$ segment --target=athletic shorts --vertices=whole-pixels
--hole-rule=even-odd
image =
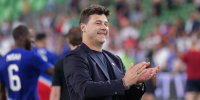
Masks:
[[[200,79],[198,80],[187,80],[186,85],[186,92],[200,92]]]

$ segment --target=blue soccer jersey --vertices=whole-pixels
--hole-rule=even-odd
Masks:
[[[39,48],[35,47],[31,50],[34,52],[38,54],[42,57],[42,59],[54,65],[56,64],[57,59],[56,54],[50,51],[46,48]]]
[[[70,50],[70,48],[68,44],[65,44],[63,52],[61,53],[59,58],[63,58]]]
[[[56,54],[52,52],[51,53],[48,49],[44,48],[40,48],[34,47],[32,50],[32,52],[39,54],[43,60],[52,64],[55,65],[55,64],[57,60]],[[51,84],[52,79],[51,76],[46,74],[47,73],[42,73],[40,77],[41,78],[45,80],[48,85],[50,82],[50,86]]]
[[[44,72],[51,66],[53,66],[51,64],[46,62],[37,54],[27,50],[20,48],[12,50],[1,59],[0,66],[0,83],[4,83],[6,86],[8,94],[8,100],[39,100],[37,86],[39,74]]]

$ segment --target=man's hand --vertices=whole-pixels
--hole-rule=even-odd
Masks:
[[[151,63],[147,62],[149,63],[145,62],[142,62],[134,66],[133,65],[132,63],[131,65],[125,74],[124,78],[122,79],[124,83],[125,88],[126,87],[131,86],[134,84],[136,84],[136,82],[138,82],[139,77],[145,73],[147,73],[145,72],[149,70],[145,70],[146,66],[147,66]]]
[[[141,73],[143,73],[139,78],[137,82],[138,83],[140,83],[148,80],[156,76],[156,75],[158,71],[160,66],[157,66],[153,68],[149,68],[142,71],[144,72]]]

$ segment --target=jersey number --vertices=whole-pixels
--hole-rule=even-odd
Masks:
[[[21,88],[21,84],[20,77],[18,75],[14,75],[14,71],[17,72],[19,71],[19,69],[17,65],[15,64],[11,64],[10,66],[9,64],[8,71],[9,77],[9,81],[10,87],[12,91],[19,91]]]

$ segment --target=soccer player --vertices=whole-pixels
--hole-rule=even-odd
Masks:
[[[37,87],[38,79],[39,75],[43,72],[45,72],[48,74],[52,74],[53,70],[53,68],[51,64],[46,62],[37,54],[30,51],[32,47],[33,40],[31,34],[26,26],[20,25],[14,29],[12,33],[15,41],[15,49],[14,49],[9,52],[1,59],[0,66],[0,90],[1,88],[0,96],[0,100],[5,100],[6,98],[5,88],[6,88],[8,93],[7,96],[8,100],[39,100]]]
[[[186,96],[185,100],[200,100],[200,72],[199,74],[200,68],[200,60],[199,62],[200,56],[200,51],[198,47],[197,48],[198,40],[196,38],[192,38],[192,45],[190,49],[182,55],[181,59],[178,64],[175,68],[172,74],[172,75],[174,78],[176,74],[181,71],[182,68],[185,63],[187,68],[186,71],[187,78],[186,81]]]
[[[54,65],[55,65],[55,64],[57,60],[56,54],[50,51],[46,48],[46,34],[44,33],[37,33],[37,35],[35,37],[36,43],[36,47],[33,48],[32,51],[40,55],[44,61],[48,62]],[[38,87],[38,92],[40,100],[49,100],[49,99],[51,88],[52,77],[49,75],[45,73],[43,73],[39,76]]]
[[[44,60],[54,65],[56,64],[57,58],[55,53],[50,51],[46,48],[46,34],[44,33],[38,33],[35,37],[36,43],[36,47],[33,48],[32,51],[39,54],[42,58]]]

